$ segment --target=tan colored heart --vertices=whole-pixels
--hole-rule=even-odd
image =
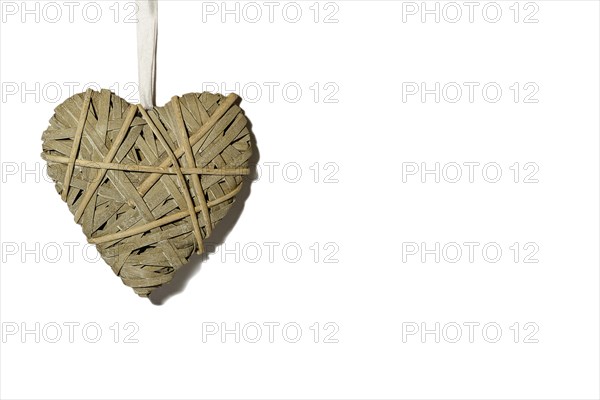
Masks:
[[[139,295],[146,297],[156,288],[170,281],[178,268],[186,264],[193,251],[204,252],[203,240],[209,236],[215,226],[228,212],[241,188],[243,175],[249,174],[248,163],[252,150],[248,120],[237,104],[238,97],[234,94],[227,96],[208,93],[192,93],[174,98],[164,106],[146,110],[139,105],[133,105],[107,90],[89,91],[73,96],[57,107],[48,128],[43,134],[43,158],[48,162],[48,174],[55,181],[57,190],[81,226],[89,242],[95,244],[100,254],[118,276]]]

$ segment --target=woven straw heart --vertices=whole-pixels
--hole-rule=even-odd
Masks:
[[[248,175],[248,161],[252,151],[248,121],[236,103],[238,98],[234,93],[226,97],[219,94],[193,93],[174,98],[163,107],[156,107],[147,111],[140,106],[131,104],[107,90],[90,91],[75,95],[57,107],[48,128],[43,135],[43,158],[48,162],[48,175],[55,181],[57,190],[81,226],[90,243],[95,244],[100,254],[118,276],[139,295],[146,297],[156,288],[170,281],[178,268],[185,264],[194,251],[200,253],[204,251],[203,241],[229,210],[241,188],[243,175]]]

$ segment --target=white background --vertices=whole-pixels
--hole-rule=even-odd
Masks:
[[[252,185],[241,216],[221,247],[199,266],[197,258],[174,284],[152,301],[137,297],[85,243],[85,237],[43,173],[40,138],[55,107],[89,82],[136,99],[126,84],[137,80],[135,23],[128,23],[129,3],[97,2],[92,7],[78,1],[70,23],[67,4],[56,2],[63,18],[43,3],[26,2],[34,14],[24,14],[23,3],[3,1],[0,33],[2,97],[1,112],[1,316],[2,326],[0,394],[3,398],[450,398],[599,398],[599,173],[599,4],[594,1],[497,2],[503,13],[496,24],[485,20],[481,1],[469,22],[468,7],[459,1],[462,19],[453,24],[454,11],[440,2],[440,22],[432,15],[410,15],[412,4],[397,2],[336,1],[330,4],[298,1],[303,16],[293,24],[295,6],[280,2],[270,23],[267,4],[257,2],[263,18],[251,24],[255,12],[239,2],[239,23],[232,13],[221,23],[222,2],[164,1],[159,5],[157,103],[162,106],[172,96],[221,85],[226,93],[240,87],[257,142],[261,175]],[[463,88],[463,98],[452,104],[453,93],[402,98],[411,82],[431,88],[455,82]],[[463,257],[452,264],[453,253],[409,255],[410,245],[461,244]],[[440,163],[440,183],[433,174],[401,176],[412,164],[432,169]],[[481,88],[489,82],[500,86],[503,94],[496,103],[484,99]],[[486,261],[481,252],[486,242],[503,249],[499,262]],[[210,327],[234,329],[239,322],[240,336],[205,335]],[[482,166],[496,162],[503,174],[497,183],[490,183],[495,174],[482,175]],[[439,322],[439,335],[404,335],[411,326],[434,330]],[[463,242],[480,242],[470,263]],[[289,323],[302,329],[302,336],[294,344],[295,330],[281,331]],[[462,180],[451,184],[455,171],[453,162],[462,165]],[[465,162],[479,163],[471,184]],[[464,82],[478,82],[471,103]],[[254,323],[262,327],[262,337],[254,344]],[[95,336],[94,325],[103,329],[97,343],[88,343]],[[272,344],[266,324],[277,323]],[[477,322],[471,344],[467,324]],[[53,344],[56,324],[61,327],[62,337]],[[534,168],[536,184],[523,182]],[[523,262],[534,248],[536,264]],[[71,344],[67,326],[77,322]],[[521,173],[516,180],[511,166],[518,162]],[[502,336],[495,340],[494,326],[502,328]],[[270,260],[268,242],[277,242]],[[523,22],[531,12],[538,23]],[[462,337],[452,344],[458,324]],[[512,244],[521,246],[516,262]],[[514,82],[521,88],[515,103]],[[94,24],[96,7],[103,13]],[[494,18],[493,4],[485,18]],[[297,100],[293,87],[303,89]],[[267,84],[275,88],[270,99]]]

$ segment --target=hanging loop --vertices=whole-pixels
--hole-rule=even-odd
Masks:
[[[138,68],[138,76],[140,103],[145,109],[150,109],[154,107],[155,103],[155,85],[156,63],[157,33],[157,15],[158,9],[157,4],[157,0],[137,0],[138,13],[137,32]]]

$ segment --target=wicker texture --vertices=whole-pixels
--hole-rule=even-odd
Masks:
[[[43,134],[43,158],[48,162],[48,175],[55,181],[57,190],[81,226],[90,243],[95,244],[100,254],[118,276],[140,296],[147,296],[156,288],[170,281],[177,269],[186,263],[193,252],[203,253],[203,241],[231,207],[242,184],[242,176],[248,174],[248,163],[251,153],[251,141],[247,119],[236,103],[238,98],[234,93],[226,97],[219,94],[193,93],[174,98],[163,107],[144,110],[140,105],[133,105],[107,90],[89,91],[73,96],[57,107],[48,128]]]

